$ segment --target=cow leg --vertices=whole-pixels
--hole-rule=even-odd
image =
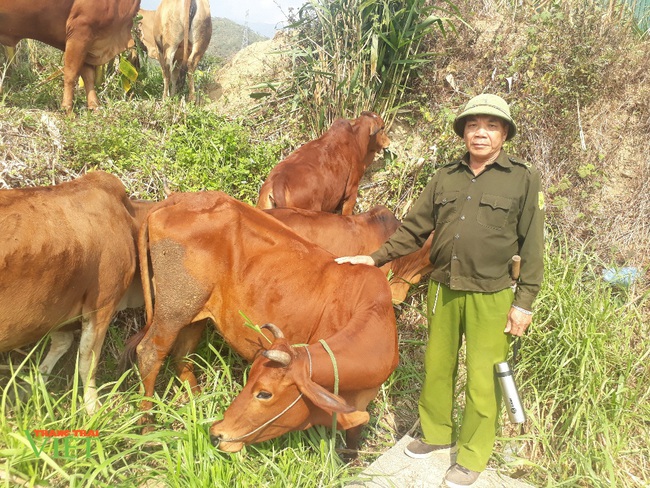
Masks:
[[[154,311],[154,319],[147,333],[137,347],[137,359],[139,371],[143,385],[143,397],[148,398],[153,397],[155,386],[155,382],[163,362],[168,355],[180,332],[177,328],[164,323],[157,323]],[[145,399],[141,401],[141,409],[144,411],[150,410],[153,405],[151,400]],[[140,422],[146,423],[151,419],[145,415]]]
[[[199,59],[199,55],[196,44],[194,44],[193,49],[188,59],[187,68],[187,78],[189,94],[189,101],[194,102],[196,98],[195,91],[194,77],[194,73],[198,65]]]
[[[89,415],[94,414],[101,405],[97,396],[95,376],[96,370],[105,336],[113,314],[114,307],[110,306],[105,306],[94,313],[90,312],[85,312],[82,319],[82,329],[79,348],[79,370],[84,388],[84,401],[86,409]]]
[[[81,68],[80,74],[83,80],[87,98],[87,105],[89,109],[94,110],[99,107],[99,100],[96,91],[95,83],[97,70],[99,67],[92,66],[86,63],[85,62]]]
[[[58,361],[63,355],[64,353],[68,351],[72,344],[74,336],[73,331],[52,331],[50,334],[51,341],[49,351],[39,367],[39,370],[43,376],[49,375]]]
[[[194,371],[194,363],[188,360],[187,356],[193,353],[201,339],[206,326],[207,319],[190,325],[182,330],[179,334],[174,345],[172,356],[175,368],[180,381],[187,381],[191,388],[192,393],[196,394],[201,392]]]
[[[350,460],[357,458],[360,437],[362,430],[367,423],[367,419],[363,423],[346,429],[346,446],[347,450],[346,457]],[[379,390],[379,387],[366,390],[362,390],[357,392],[351,396],[346,396],[346,400],[349,404],[354,405],[358,412],[362,412],[366,413],[368,404],[376,397]]]
[[[66,44],[64,55],[64,89],[62,107],[69,114],[72,109],[74,93],[80,73],[82,69],[87,52],[87,45],[76,37],[74,38],[69,38]]]
[[[163,74],[163,100],[174,95],[175,91],[174,71],[174,52],[169,48],[159,52],[159,58]]]
[[[351,215],[354,213],[354,209],[356,204],[356,195],[358,191],[358,184],[357,186],[349,189],[348,195],[351,195],[344,202],[342,206],[341,213],[343,215]]]
[[[175,62],[172,65],[170,80],[171,78],[170,96],[172,97],[178,92],[179,86],[180,75],[181,69],[179,64]]]

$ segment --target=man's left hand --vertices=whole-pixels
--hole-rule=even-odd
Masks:
[[[523,336],[523,335],[532,321],[532,315],[528,315],[513,307],[511,307],[508,315],[507,322],[504,332],[509,333],[515,336]]]

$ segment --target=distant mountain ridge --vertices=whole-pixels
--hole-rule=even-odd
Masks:
[[[243,47],[245,27],[229,19],[218,17],[212,17],[213,30],[212,37],[206,53],[208,55],[222,58],[225,62]],[[248,44],[269,39],[272,36],[266,37],[253,30],[253,26],[248,26]]]

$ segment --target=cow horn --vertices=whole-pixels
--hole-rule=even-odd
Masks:
[[[276,325],[271,323],[268,323],[261,326],[261,329],[266,329],[270,330],[272,334],[275,339],[280,339],[284,338],[284,335],[280,329]]]
[[[285,367],[289,365],[291,361],[291,357],[289,353],[275,349],[267,350],[261,352],[263,356],[272,361],[277,362],[281,364]]]

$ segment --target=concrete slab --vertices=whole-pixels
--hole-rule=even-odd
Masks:
[[[348,484],[345,488],[435,488],[444,487],[442,481],[447,470],[455,460],[453,454],[435,454],[427,459],[413,459],[404,454],[404,447],[414,439],[405,435],[401,440],[363,471],[352,484]],[[510,478],[493,470],[488,469],[483,472],[471,488],[494,488],[498,487],[509,488],[532,488],[532,485]]]

